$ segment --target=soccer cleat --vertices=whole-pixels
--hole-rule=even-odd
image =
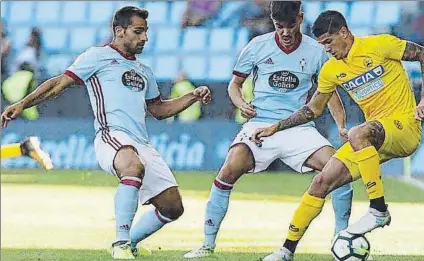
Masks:
[[[385,212],[381,212],[375,209],[371,208],[369,208],[368,212],[359,220],[350,226],[345,230],[351,234],[358,234],[362,235],[372,231],[373,230],[379,227],[382,227],[390,225],[391,221],[391,216],[388,210]]]
[[[287,248],[283,247],[281,247],[272,253],[267,256],[263,258],[259,259],[259,261],[292,261],[293,259],[293,253],[290,252]]]
[[[124,259],[126,260],[135,259],[135,256],[134,256],[130,246],[130,242],[124,242],[117,242],[113,244],[112,245],[109,249],[108,247],[108,252],[111,254],[112,258],[117,259]]]
[[[138,244],[136,248],[132,248],[131,250],[134,257],[143,256],[150,256],[152,255],[152,251],[148,248],[147,247],[140,244]]]
[[[189,259],[200,258],[207,257],[213,255],[214,251],[214,249],[210,247],[203,246],[198,249],[195,249],[183,255],[185,256],[182,257]]]
[[[21,148],[22,154],[31,158],[37,161],[41,166],[47,170],[49,170],[53,169],[53,164],[49,154],[42,150],[40,145],[40,141],[38,137],[28,137],[22,142],[20,146]]]

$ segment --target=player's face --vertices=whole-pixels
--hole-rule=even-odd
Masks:
[[[274,26],[280,40],[280,42],[284,47],[288,48],[292,47],[296,44],[300,31],[300,27],[303,21],[303,13],[299,13],[299,14],[295,22],[284,22],[273,20]]]
[[[132,19],[132,24],[127,27],[124,31],[123,39],[124,41],[124,45],[128,52],[131,53],[137,54],[142,53],[145,44],[148,40],[147,32],[148,30],[147,21],[137,16],[133,16]]]
[[[349,50],[348,46],[349,46],[347,39],[348,37],[348,33],[347,29],[344,27],[337,32],[333,34],[326,33],[318,37],[317,41],[324,46],[325,50],[338,60],[346,58],[348,54]]]

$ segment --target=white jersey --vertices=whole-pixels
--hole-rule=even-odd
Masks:
[[[120,142],[109,135],[110,131],[122,131],[139,143],[148,144],[148,138],[147,130],[145,125],[146,109],[145,101],[149,99],[154,99],[159,97],[159,92],[155,77],[150,67],[142,63],[141,56],[137,55],[129,58],[110,45],[102,47],[91,47],[79,56],[75,61],[64,73],[81,83],[86,85],[95,118],[94,126],[97,135],[101,135],[102,139],[116,149],[120,148]]]
[[[286,118],[305,104],[307,100],[308,93],[313,86],[313,79],[318,76],[320,70],[323,65],[329,58],[323,47],[310,37],[303,35],[300,44],[292,50],[286,50],[279,42],[276,31],[253,38],[247,45],[240,54],[234,69],[233,74],[241,77],[248,77],[252,72],[253,76],[254,98],[252,102],[258,115],[250,120],[252,122],[262,122],[273,123]],[[313,125],[312,121],[309,125]]]

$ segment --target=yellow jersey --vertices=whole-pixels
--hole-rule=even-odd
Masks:
[[[381,35],[362,37],[356,37],[347,57],[341,60],[337,60],[333,57],[323,65],[318,78],[318,91],[322,93],[331,93],[339,86],[345,90],[361,108],[365,115],[366,120],[371,120],[384,118],[398,115],[413,114],[416,106],[416,102],[412,90],[407,74],[401,62],[407,42],[391,35],[383,34]]]

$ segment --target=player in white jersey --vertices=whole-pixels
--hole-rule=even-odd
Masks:
[[[266,169],[274,160],[279,159],[298,172],[314,170],[321,171],[327,162],[335,152],[333,147],[316,129],[313,123],[286,130],[264,140],[260,148],[250,139],[252,133],[258,128],[269,126],[302,107],[307,101],[307,97],[313,86],[313,82],[324,63],[329,59],[325,51],[316,41],[300,32],[300,27],[303,20],[303,14],[300,1],[276,1],[271,3],[271,17],[275,26],[275,32],[270,33],[259,36],[250,41],[240,54],[233,72],[233,78],[228,88],[229,96],[234,104],[249,121],[245,123],[233,142],[227,155],[225,162],[214,181],[206,208],[204,231],[205,236],[203,246],[185,254],[185,258],[197,258],[209,256],[213,253],[216,245],[216,238],[220,225],[226,214],[228,208],[230,194],[235,183],[243,174],[260,172]],[[336,232],[343,230],[348,226],[352,197],[352,190],[349,185],[336,190],[332,196],[336,219]],[[345,122],[345,113],[339,97],[336,93],[330,102],[329,107],[341,133],[346,135]],[[242,84],[250,74],[253,74],[254,94],[254,100],[249,104],[243,100],[241,92]]]
[[[170,100],[162,100],[152,70],[144,64],[140,55],[147,39],[147,10],[136,7],[128,6],[116,11],[113,20],[113,28],[114,38],[111,44],[103,47],[92,47],[78,57],[74,63],[62,75],[48,80],[21,101],[8,107],[2,115],[2,127],[19,115],[23,109],[33,106],[49,98],[57,96],[68,87],[75,84],[86,85],[95,117],[95,152],[100,165],[104,170],[116,175],[120,180],[115,197],[116,239],[110,250],[113,258],[120,259],[134,259],[137,252],[136,244],[151,235],[165,225],[181,216],[183,212],[183,205],[176,181],[169,168],[156,150],[150,145],[145,124],[146,108],[156,119],[163,119],[177,114],[197,101],[209,103],[211,98],[209,89],[205,86],[200,87],[182,97]],[[138,199],[144,204],[152,203],[155,208],[144,213],[133,227],[132,222],[138,206]]]

